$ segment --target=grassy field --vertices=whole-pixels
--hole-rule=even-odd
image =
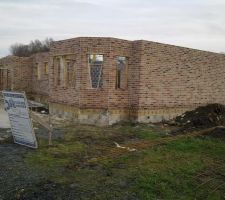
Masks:
[[[175,137],[168,134],[170,127],[144,125],[124,124],[106,128],[101,128],[89,126],[70,126],[59,129],[56,134],[58,136],[53,141],[53,147],[48,147],[45,137],[45,131],[41,128],[37,131],[39,146],[39,150],[24,150],[24,147],[19,147],[15,144],[17,159],[13,164],[5,156],[4,165],[1,161],[1,167],[5,167],[10,166],[10,170],[6,170],[5,178],[1,182],[0,199],[49,199],[104,199],[147,199],[151,200],[154,199],[216,199],[225,199],[225,141],[218,139],[207,137],[179,138],[161,145],[154,145],[154,141],[158,141],[170,137]],[[115,142],[122,146],[128,147],[137,149],[131,151],[127,148],[117,148]],[[11,140],[2,145],[1,151],[9,147]],[[143,144],[153,144],[148,147],[134,144]]]

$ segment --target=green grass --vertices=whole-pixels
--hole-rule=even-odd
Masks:
[[[157,133],[152,130],[140,130],[138,134],[138,137],[142,139],[149,140],[156,139],[161,137],[163,136],[159,133]]]
[[[67,175],[63,176],[61,173],[62,170],[71,163],[71,161],[75,156],[75,155],[80,153],[84,151],[85,147],[85,145],[76,141],[72,141],[70,142],[66,141],[65,140],[63,144],[62,141],[54,141],[54,145],[50,147],[47,146],[47,141],[43,140],[39,140],[42,144],[42,146],[34,152],[29,153],[26,157],[25,162],[28,166],[34,169],[35,171],[42,172],[47,177],[53,181],[60,183],[64,183],[68,181]]]
[[[137,167],[138,169],[135,173],[136,179],[134,188],[138,195],[142,199],[219,199],[223,199],[224,197],[225,187],[222,187],[215,191],[213,190],[221,184],[224,183],[225,167],[224,159],[225,151],[225,146],[223,141],[211,139],[212,140],[207,140],[195,138],[189,139],[182,139],[168,144],[151,149],[143,150],[145,151],[139,153],[135,156],[131,155],[129,159],[125,156],[124,161],[130,169]],[[206,174],[206,180],[201,180],[195,178],[199,173],[209,170]],[[222,174],[217,177],[210,170],[218,167],[222,167],[215,171]],[[208,184],[204,185],[204,187],[198,187],[210,178],[214,179]],[[220,161],[220,164],[216,164],[216,161]]]
[[[133,152],[126,152],[122,155],[114,157],[109,156],[102,160],[96,159],[108,154],[104,148],[114,149],[113,141],[118,137],[122,145],[128,143],[131,139],[151,141],[165,137],[164,130],[160,130],[142,125],[136,126],[128,124],[106,128],[98,128],[89,126],[69,127],[65,130],[64,139],[54,141],[54,147],[47,147],[45,141],[41,141],[41,145],[38,150],[30,153],[25,157],[25,163],[30,166],[42,171],[46,174],[46,178],[58,184],[63,184],[65,188],[70,188],[70,185],[75,183],[77,189],[69,192],[77,192],[74,195],[82,199],[167,199],[220,199],[224,199],[225,189],[224,181],[225,171],[225,142],[218,139],[206,138],[198,138],[180,139],[167,144],[154,147]],[[95,159],[98,161],[90,163],[86,161],[91,159]]]

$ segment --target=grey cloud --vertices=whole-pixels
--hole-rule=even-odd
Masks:
[[[27,43],[31,40],[36,38],[43,39],[46,37],[52,37],[56,40],[80,36],[109,36],[118,37],[126,39],[141,39],[152,40],[184,46],[214,51],[225,51],[225,45],[223,45],[225,40],[225,2],[222,0],[185,0],[183,1],[177,0],[98,0],[26,0],[0,0],[0,18],[1,22],[0,31],[0,56],[8,54],[8,48],[11,44],[16,42]]]

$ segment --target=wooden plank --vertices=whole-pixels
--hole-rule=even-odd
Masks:
[[[39,116],[37,115],[32,111],[30,113],[31,118],[38,123],[50,131],[51,131],[53,130],[52,125],[48,122],[50,121],[47,122]]]
[[[37,107],[35,108],[40,107],[45,107],[45,105],[38,102],[33,101],[29,100],[28,101],[28,102],[29,107],[33,108],[31,107]]]

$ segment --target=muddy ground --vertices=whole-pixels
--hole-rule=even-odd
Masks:
[[[112,150],[117,149],[115,142],[120,145],[140,140],[141,138],[132,133],[122,133],[123,124],[109,129],[100,128],[89,126],[81,126],[58,128],[54,130],[53,137],[53,146],[48,147],[47,142],[48,136],[46,130],[35,123],[35,129],[39,145],[39,150],[34,150],[14,144],[10,133],[9,129],[0,129],[0,137],[8,138],[0,143],[0,156],[1,160],[0,165],[0,199],[49,199],[90,199],[98,193],[102,191],[107,184],[104,181],[110,182],[110,178],[112,175],[112,169],[108,169],[104,166],[104,162],[108,162],[115,157]],[[121,173],[120,177],[114,177],[112,181],[118,180],[118,185],[112,185],[107,189],[114,190],[120,190],[120,187],[125,188],[130,187],[127,179]],[[123,199],[138,199],[135,193],[131,192],[123,195],[121,189],[119,197]],[[78,179],[75,175],[71,181],[70,175],[77,170]],[[117,199],[116,194],[109,194],[111,199]],[[125,166],[118,163],[118,168],[124,170]],[[125,153],[129,153],[129,150],[120,149]],[[107,155],[108,159],[102,158],[103,155]],[[159,137],[154,134],[150,137]],[[95,159],[100,159],[96,164]],[[108,194],[100,194],[106,197]],[[96,184],[95,180],[100,182]]]
[[[0,141],[0,200],[34,200],[38,199],[43,200],[55,200],[94,199],[203,199],[225,199],[225,141],[221,137],[225,132],[222,126],[215,130],[203,136],[193,137],[177,137],[181,134],[188,135],[188,131],[182,132],[184,126],[181,122],[178,124],[174,123],[156,124],[141,124],[125,123],[103,128],[91,126],[77,125],[55,126],[53,134],[53,145],[49,147],[47,130],[36,124],[34,124],[36,135],[38,140],[39,148],[34,150],[14,144],[9,129],[0,128],[0,137],[4,139]],[[190,126],[193,131],[199,130],[199,127]]]
[[[69,126],[56,129],[53,135],[53,146],[48,148],[47,141],[47,133],[45,129],[35,124],[39,147],[38,151],[14,144],[11,137],[0,143],[0,156],[1,160],[0,165],[0,199],[4,200],[17,199],[22,200],[42,199],[40,200],[71,199],[178,199],[182,194],[187,199],[197,196],[197,199],[220,199],[224,198],[225,187],[224,186],[225,159],[224,154],[225,153],[224,142],[208,137],[202,138],[180,139],[167,145],[162,145],[155,147],[140,149],[131,152],[123,147],[131,147],[138,143],[152,142],[169,137],[173,137],[169,133],[174,127],[165,126],[161,124],[157,125],[126,124],[113,126],[108,128],[99,128],[91,126]],[[5,129],[1,129],[0,132],[6,134],[11,134]],[[214,172],[214,171],[219,164],[221,168]],[[211,182],[202,187],[207,181]],[[116,146],[115,142],[120,146]]]

